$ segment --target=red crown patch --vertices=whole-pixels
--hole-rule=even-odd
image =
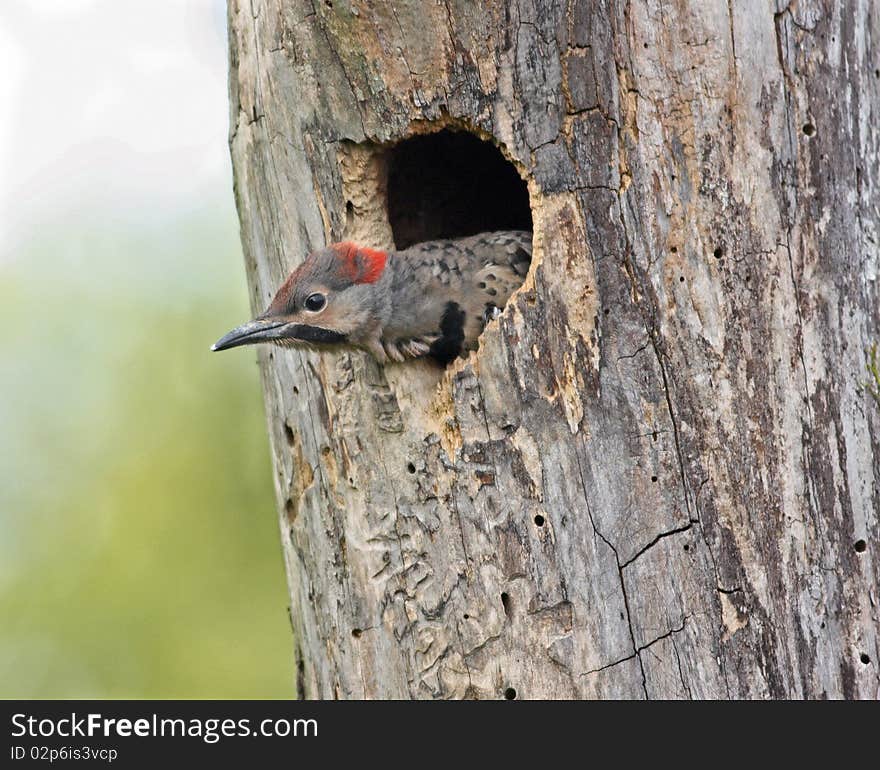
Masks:
[[[338,255],[341,265],[342,272],[354,283],[373,283],[379,279],[386,265],[388,256],[386,252],[359,246],[351,242],[342,242],[330,246]]]

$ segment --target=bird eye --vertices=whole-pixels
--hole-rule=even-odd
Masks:
[[[304,305],[306,309],[311,312],[317,312],[323,309],[326,304],[326,296],[320,293],[313,293],[306,298]]]

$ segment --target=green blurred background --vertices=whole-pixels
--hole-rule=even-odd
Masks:
[[[208,345],[249,315],[226,141],[227,126],[225,5],[222,0],[146,3],[139,0],[3,0],[0,14],[0,279],[0,696],[8,698],[282,698],[294,695],[285,583],[258,372],[253,352],[213,355]]]

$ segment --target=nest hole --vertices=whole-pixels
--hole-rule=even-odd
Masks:
[[[357,212],[364,219],[386,219],[395,250],[402,251],[420,243],[441,240],[452,240],[501,231],[523,231],[527,237],[503,237],[486,240],[481,254],[476,247],[470,255],[481,263],[473,265],[476,281],[468,298],[476,301],[466,311],[457,297],[448,299],[427,356],[444,366],[477,347],[479,343],[475,335],[500,316],[512,293],[521,287],[531,262],[531,248],[525,249],[533,230],[531,202],[527,184],[496,144],[460,127],[443,128],[435,132],[415,135],[373,151],[374,181],[382,192],[385,211]],[[440,284],[451,284],[451,275],[464,272],[458,263],[449,264],[441,253],[433,264],[434,274]],[[412,340],[402,339],[398,343],[406,348]],[[383,226],[383,237],[387,240],[388,230]],[[487,269],[493,266],[493,258],[497,258],[496,269]],[[429,246],[427,252],[437,251],[437,247]],[[479,312],[479,318],[466,314]]]
[[[387,183],[388,216],[396,249],[403,249],[423,241],[464,237],[488,231],[507,230],[532,230],[532,218],[527,185],[511,162],[507,160],[496,146],[468,132],[445,129],[435,133],[415,136],[400,142],[388,150]]]

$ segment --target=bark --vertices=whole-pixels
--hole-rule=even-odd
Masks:
[[[536,253],[529,276],[474,354],[442,371],[426,363],[379,367],[364,355],[260,350],[290,593],[300,696],[326,698],[878,698],[880,410],[866,390],[865,350],[880,334],[880,57],[880,5],[867,2],[524,0],[505,2],[230,0],[231,153],[253,308],[262,309],[285,275],[312,249],[344,237],[390,248],[388,157],[394,142],[444,127],[465,128],[498,146],[528,184]]]

